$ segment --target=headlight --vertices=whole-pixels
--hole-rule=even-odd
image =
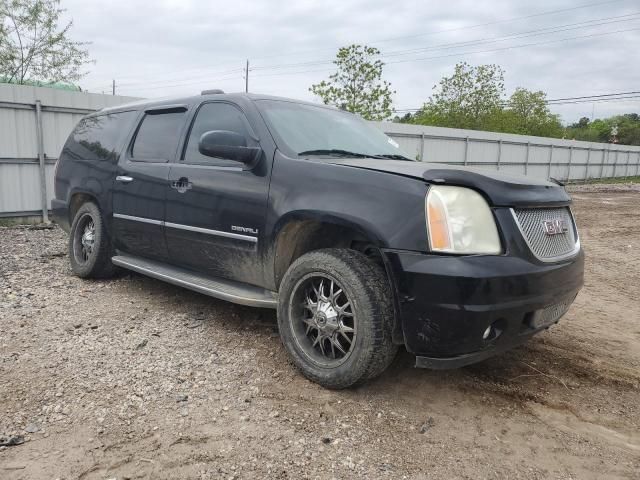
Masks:
[[[451,186],[431,186],[426,199],[426,214],[430,247],[432,251],[463,254],[498,254],[502,251],[499,237],[495,221],[489,206],[481,195],[475,191],[467,188]]]

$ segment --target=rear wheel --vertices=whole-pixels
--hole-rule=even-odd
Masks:
[[[398,347],[392,343],[393,306],[390,288],[383,270],[369,258],[358,252],[346,249],[327,249],[312,252],[302,256],[294,262],[284,276],[280,289],[278,313],[279,328],[284,345],[297,367],[310,379],[328,388],[345,388],[362,382],[378,375],[392,362]]]
[[[78,276],[84,278],[104,278],[113,275],[116,267],[111,262],[112,249],[100,209],[93,203],[89,202],[82,205],[77,211],[72,223],[69,239],[69,257],[72,270]]]

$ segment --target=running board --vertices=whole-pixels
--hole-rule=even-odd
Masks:
[[[120,253],[112,258],[113,264],[142,274],[213,297],[239,304],[256,307],[271,308],[277,308],[277,293],[254,286],[229,280],[210,277],[178,267],[155,261]]]

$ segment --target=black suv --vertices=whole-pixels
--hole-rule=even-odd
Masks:
[[[329,388],[345,388],[378,375],[390,364],[400,344],[416,355],[418,367],[451,368],[473,363],[517,345],[556,322],[568,310],[583,282],[583,256],[566,189],[554,183],[463,168],[412,161],[393,140],[355,115],[326,106],[275,97],[207,91],[198,96],[167,101],[147,101],[101,110],[82,119],[66,143],[56,167],[53,211],[58,223],[70,232],[69,255],[72,269],[79,277],[105,277],[122,267],[225,300],[258,307],[277,308],[280,336],[295,365],[309,378]]]

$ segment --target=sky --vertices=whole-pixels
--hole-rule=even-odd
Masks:
[[[111,83],[116,80],[116,94],[148,98],[198,94],[202,89],[220,88],[227,92],[245,91],[244,69],[247,58],[250,62],[249,83],[250,92],[319,101],[308,89],[311,85],[327,78],[335,69],[332,62],[339,47],[357,43],[374,46],[381,50],[385,64],[383,78],[392,84],[394,107],[399,110],[419,108],[428,98],[441,77],[452,74],[454,64],[463,60],[473,65],[495,63],[504,69],[507,96],[517,87],[544,91],[550,99],[640,91],[640,1],[553,0],[523,1],[495,0],[395,0],[272,0],[268,1],[248,0],[111,0],[107,2],[80,0],[62,0],[65,16],[74,22],[70,35],[74,40],[91,42],[88,48],[94,64],[87,66],[88,73],[79,83],[87,91],[111,93]],[[599,118],[621,113],[640,112],[640,97],[633,99],[552,106],[552,111],[569,123],[585,116]]]

